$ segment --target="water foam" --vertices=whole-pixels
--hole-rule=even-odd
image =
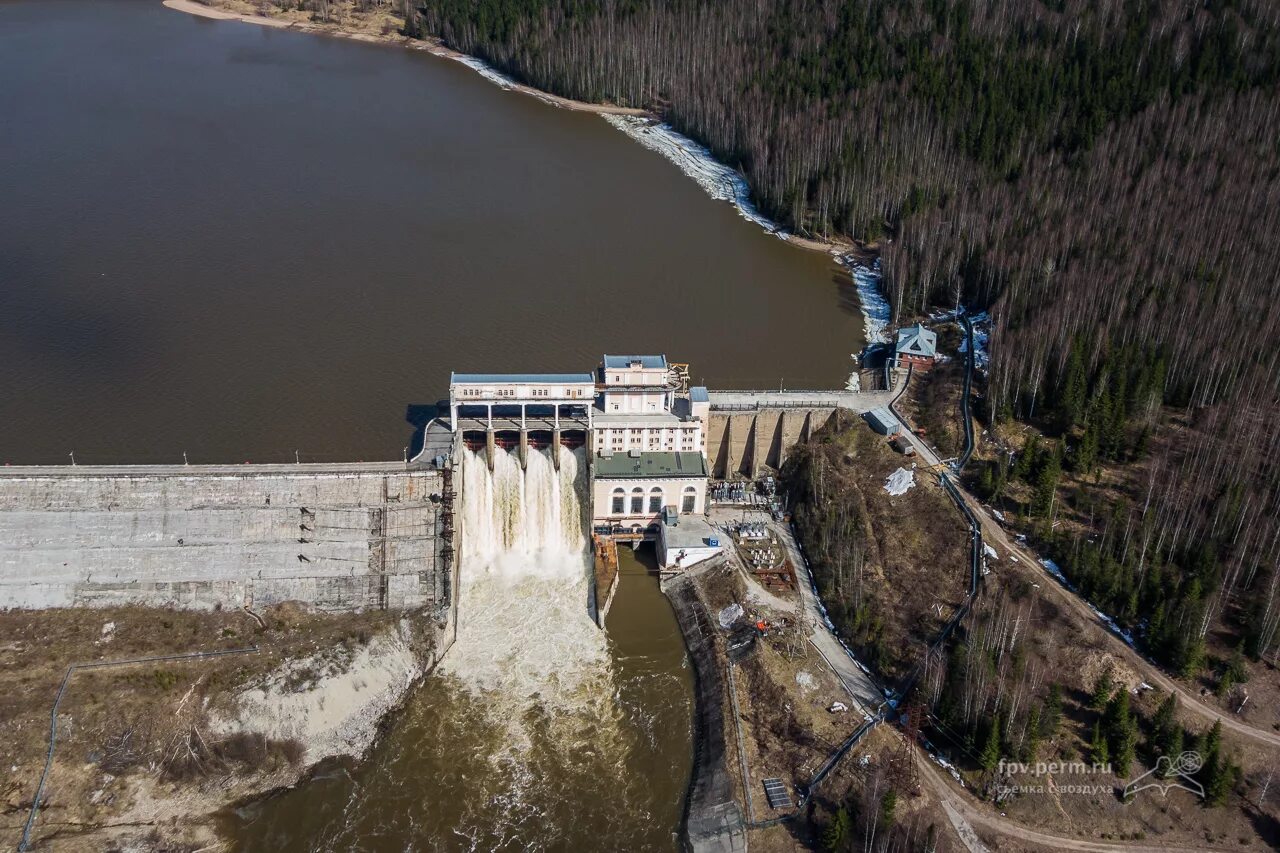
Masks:
[[[442,662],[441,670],[485,702],[500,704],[507,719],[517,721],[538,705],[543,712],[578,713],[585,704],[611,695],[607,641],[588,614],[590,564],[585,534],[585,452],[558,448],[560,467],[556,472],[549,451],[530,451],[523,472],[515,454],[497,450],[491,474],[484,454],[467,451],[462,467],[462,537],[457,640]]]

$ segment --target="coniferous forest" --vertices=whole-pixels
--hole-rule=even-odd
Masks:
[[[991,367],[981,407],[988,421],[1030,420],[1047,438],[1016,461],[981,472],[988,495],[1020,476],[1037,491],[1029,512],[1044,518],[1044,542],[1086,594],[1139,630],[1166,664],[1194,672],[1205,635],[1218,626],[1245,641],[1252,655],[1274,655],[1280,642],[1280,425],[1277,335],[1280,317],[1280,5],[1261,0],[426,0],[407,23],[536,86],[575,98],[649,107],[746,175],[760,209],[799,234],[873,242],[880,251],[888,295],[900,320],[961,299],[992,309]],[[1085,482],[1101,466],[1141,463],[1147,481],[1126,498],[1089,507],[1093,536],[1053,534],[1057,479],[1067,470]]]

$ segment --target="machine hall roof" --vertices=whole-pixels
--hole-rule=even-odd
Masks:
[[[642,452],[637,455],[626,453],[616,453],[610,456],[598,456],[594,461],[596,479],[688,478],[705,478],[707,474],[705,459],[700,452],[663,452]]]
[[[500,383],[517,384],[594,384],[595,380],[593,373],[460,373],[453,372],[451,376],[451,384],[481,383],[486,384]]]
[[[647,369],[667,369],[666,355],[611,355],[605,354],[604,359],[604,366],[608,369],[624,369],[630,367],[633,362],[639,362],[641,367]]]

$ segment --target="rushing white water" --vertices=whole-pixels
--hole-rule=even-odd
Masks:
[[[555,470],[549,451],[528,451],[527,470],[522,471],[516,454],[497,450],[492,474],[483,455],[468,450],[463,463],[462,534],[458,639],[444,659],[442,669],[474,692],[500,694],[504,700],[526,702],[530,700],[567,710],[581,703],[583,690],[609,673],[606,640],[588,614],[589,557],[584,530],[585,456],[561,447],[559,472]]]
[[[466,452],[461,467],[458,638],[370,759],[347,776],[327,776],[264,806],[266,817],[249,816],[262,843],[242,849],[321,853],[344,853],[355,850],[529,851],[593,850],[672,850],[688,772],[691,693],[677,630],[656,585],[635,584],[626,607],[614,608],[623,643],[614,646],[589,616],[585,453],[559,449],[559,472],[548,451],[529,452],[527,471],[521,469],[517,454],[498,451],[491,475],[485,455]]]

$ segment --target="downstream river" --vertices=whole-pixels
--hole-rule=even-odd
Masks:
[[[589,371],[603,352],[656,351],[691,364],[693,377],[719,387],[838,387],[863,343],[855,299],[837,285],[830,257],[794,248],[769,235],[596,115],[566,111],[497,87],[459,63],[416,51],[192,17],[148,0],[0,0],[0,417],[0,463],[140,462],[245,462],[400,458],[413,428],[405,422],[408,405],[433,403],[446,393],[449,371]]]
[[[837,387],[864,341],[855,296],[840,285],[831,258],[787,246],[709,196],[672,166],[593,115],[569,112],[495,87],[461,64],[412,51],[190,17],[148,0],[0,0],[0,428],[0,463],[151,463],[308,460],[397,459],[410,440],[415,412],[446,394],[449,371],[589,370],[604,352],[658,351],[691,364],[694,378],[718,387]],[[301,787],[225,817],[238,850],[673,849],[691,762],[691,680],[678,629],[650,569],[627,553],[607,639],[607,728],[577,727],[570,760],[553,718],[528,717],[530,751],[517,761],[503,759],[506,736],[477,698],[435,676],[419,690],[363,765],[330,767]]]

